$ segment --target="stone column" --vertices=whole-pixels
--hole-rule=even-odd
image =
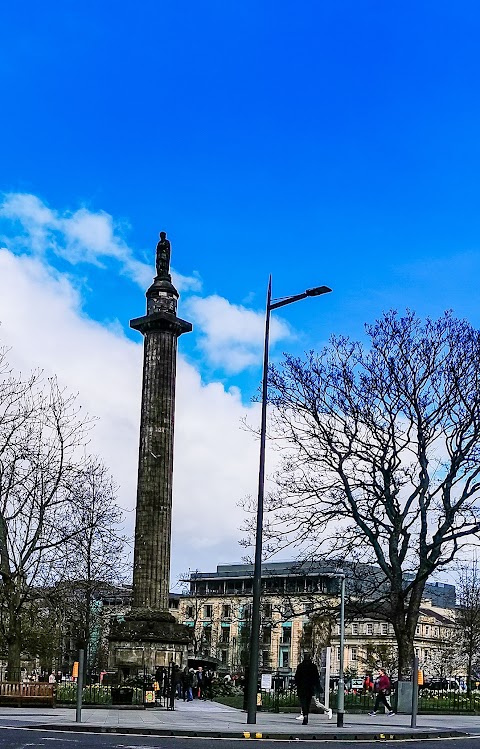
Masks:
[[[178,293],[172,284],[169,272],[170,244],[163,231],[157,246],[156,261],[157,275],[147,293],[147,312],[145,316],[130,321],[130,326],[144,335],[144,355],[136,517],[132,608],[122,616],[115,617],[110,621],[109,644],[109,668],[117,668],[120,678],[145,671],[150,674],[173,661],[182,668],[187,664],[188,650],[191,634],[187,627],[178,624],[168,609],[169,595],[175,395],[177,340],[180,335],[193,329],[191,324],[176,317]]]
[[[133,584],[133,607],[168,611],[170,563],[174,426],[177,339],[181,334],[192,330],[192,325],[176,316],[178,293],[169,280],[157,278],[147,292],[147,315],[130,321],[130,326],[143,334],[145,338],[138,475]]]

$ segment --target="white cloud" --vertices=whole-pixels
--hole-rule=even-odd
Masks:
[[[52,269],[44,258],[27,255],[17,256],[4,248],[0,253],[0,342],[12,347],[9,357],[13,366],[24,371],[41,366],[47,374],[55,373],[70,390],[79,392],[81,402],[90,413],[100,417],[92,435],[91,448],[102,456],[120,485],[120,501],[129,511],[129,531],[133,531],[136,485],[142,356],[141,342],[135,343],[128,339],[118,327],[105,327],[83,315],[80,295],[67,277]],[[258,405],[243,406],[237,389],[226,391],[220,383],[203,384],[197,371],[180,356],[178,364],[172,570],[176,574],[191,568],[214,569],[218,563],[238,560],[243,552],[237,544],[243,514],[235,503],[246,494],[255,494],[258,463],[258,443],[241,428],[241,418],[246,415],[249,422],[259,423]],[[257,317],[240,314],[241,320],[250,320],[250,335],[258,336]],[[47,210],[42,204],[31,204],[41,213]],[[269,456],[269,472],[275,456]],[[220,310],[228,309],[223,303]]]
[[[14,237],[9,235],[7,245],[14,250],[26,250],[43,255],[50,252],[62,257],[72,264],[87,263],[101,266],[106,259],[112,259],[118,262],[121,272],[135,282],[144,290],[151,282],[155,271],[154,266],[136,259],[133,251],[121,236],[120,226],[114,222],[113,217],[105,211],[91,211],[84,207],[72,212],[59,212],[51,209],[35,195],[23,193],[10,193],[5,196],[0,208],[0,217],[15,223],[20,229],[21,233]],[[172,271],[173,279],[180,291],[190,290],[199,291],[201,287],[199,275],[185,276]]]
[[[264,338],[265,313],[251,310],[243,306],[230,303],[226,298],[216,295],[205,297],[190,297],[185,304],[186,311],[194,319],[200,330],[199,346],[213,367],[220,367],[230,374],[235,374],[251,366],[258,366],[261,360]],[[270,338],[272,344],[292,336],[292,332],[287,323],[277,317],[271,319]]]

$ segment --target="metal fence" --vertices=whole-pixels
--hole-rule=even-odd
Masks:
[[[431,679],[424,684],[419,686],[418,712],[426,714],[439,713],[451,714],[472,713],[480,713],[480,682],[475,682],[467,690],[467,680],[460,677],[447,678],[443,677],[436,679]],[[300,709],[300,705],[295,688],[291,684],[278,686],[274,682],[274,687],[270,690],[260,690],[260,709],[269,712],[292,712]],[[352,713],[368,713],[373,709],[376,697],[376,692],[361,689],[346,689],[345,694],[345,711]],[[330,691],[329,698],[329,705],[335,712],[337,704],[337,691]],[[394,709],[396,705],[395,684],[388,698]],[[315,706],[312,701],[312,711],[315,712]],[[324,698],[320,695],[320,701],[324,702]]]
[[[175,710],[175,685],[173,681],[173,667],[160,669],[155,676],[145,675],[137,676],[131,683],[125,682],[114,685],[106,685],[98,683],[89,684],[83,687],[82,694],[82,705],[99,707],[106,706],[124,705],[142,707],[160,707],[170,710]],[[56,698],[57,704],[71,705],[76,703],[77,685],[74,681],[56,685]]]
[[[466,678],[455,676],[450,677],[440,677],[427,680],[424,684],[419,686],[419,712],[430,713],[473,713],[480,712],[480,692],[478,688],[480,683],[476,681],[469,684]]]

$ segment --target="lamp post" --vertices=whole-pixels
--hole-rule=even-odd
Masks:
[[[345,574],[337,574],[341,581],[340,617],[340,646],[339,669],[339,674],[337,700],[337,727],[343,727],[344,723],[344,653],[345,631]]]
[[[333,291],[327,286],[316,287],[296,295],[273,300],[271,295],[272,281],[270,274],[267,292],[265,323],[264,352],[263,367],[260,448],[256,529],[251,628],[250,643],[249,674],[247,689],[247,724],[256,724],[258,669],[260,623],[261,579],[262,539],[263,529],[263,515],[265,468],[266,418],[267,405],[270,316],[271,311],[308,297],[319,296]]]

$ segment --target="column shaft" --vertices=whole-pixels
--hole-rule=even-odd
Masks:
[[[172,493],[174,421],[176,368],[177,336],[172,330],[149,330],[145,335],[138,478],[133,585],[133,606],[168,611],[169,595]]]

